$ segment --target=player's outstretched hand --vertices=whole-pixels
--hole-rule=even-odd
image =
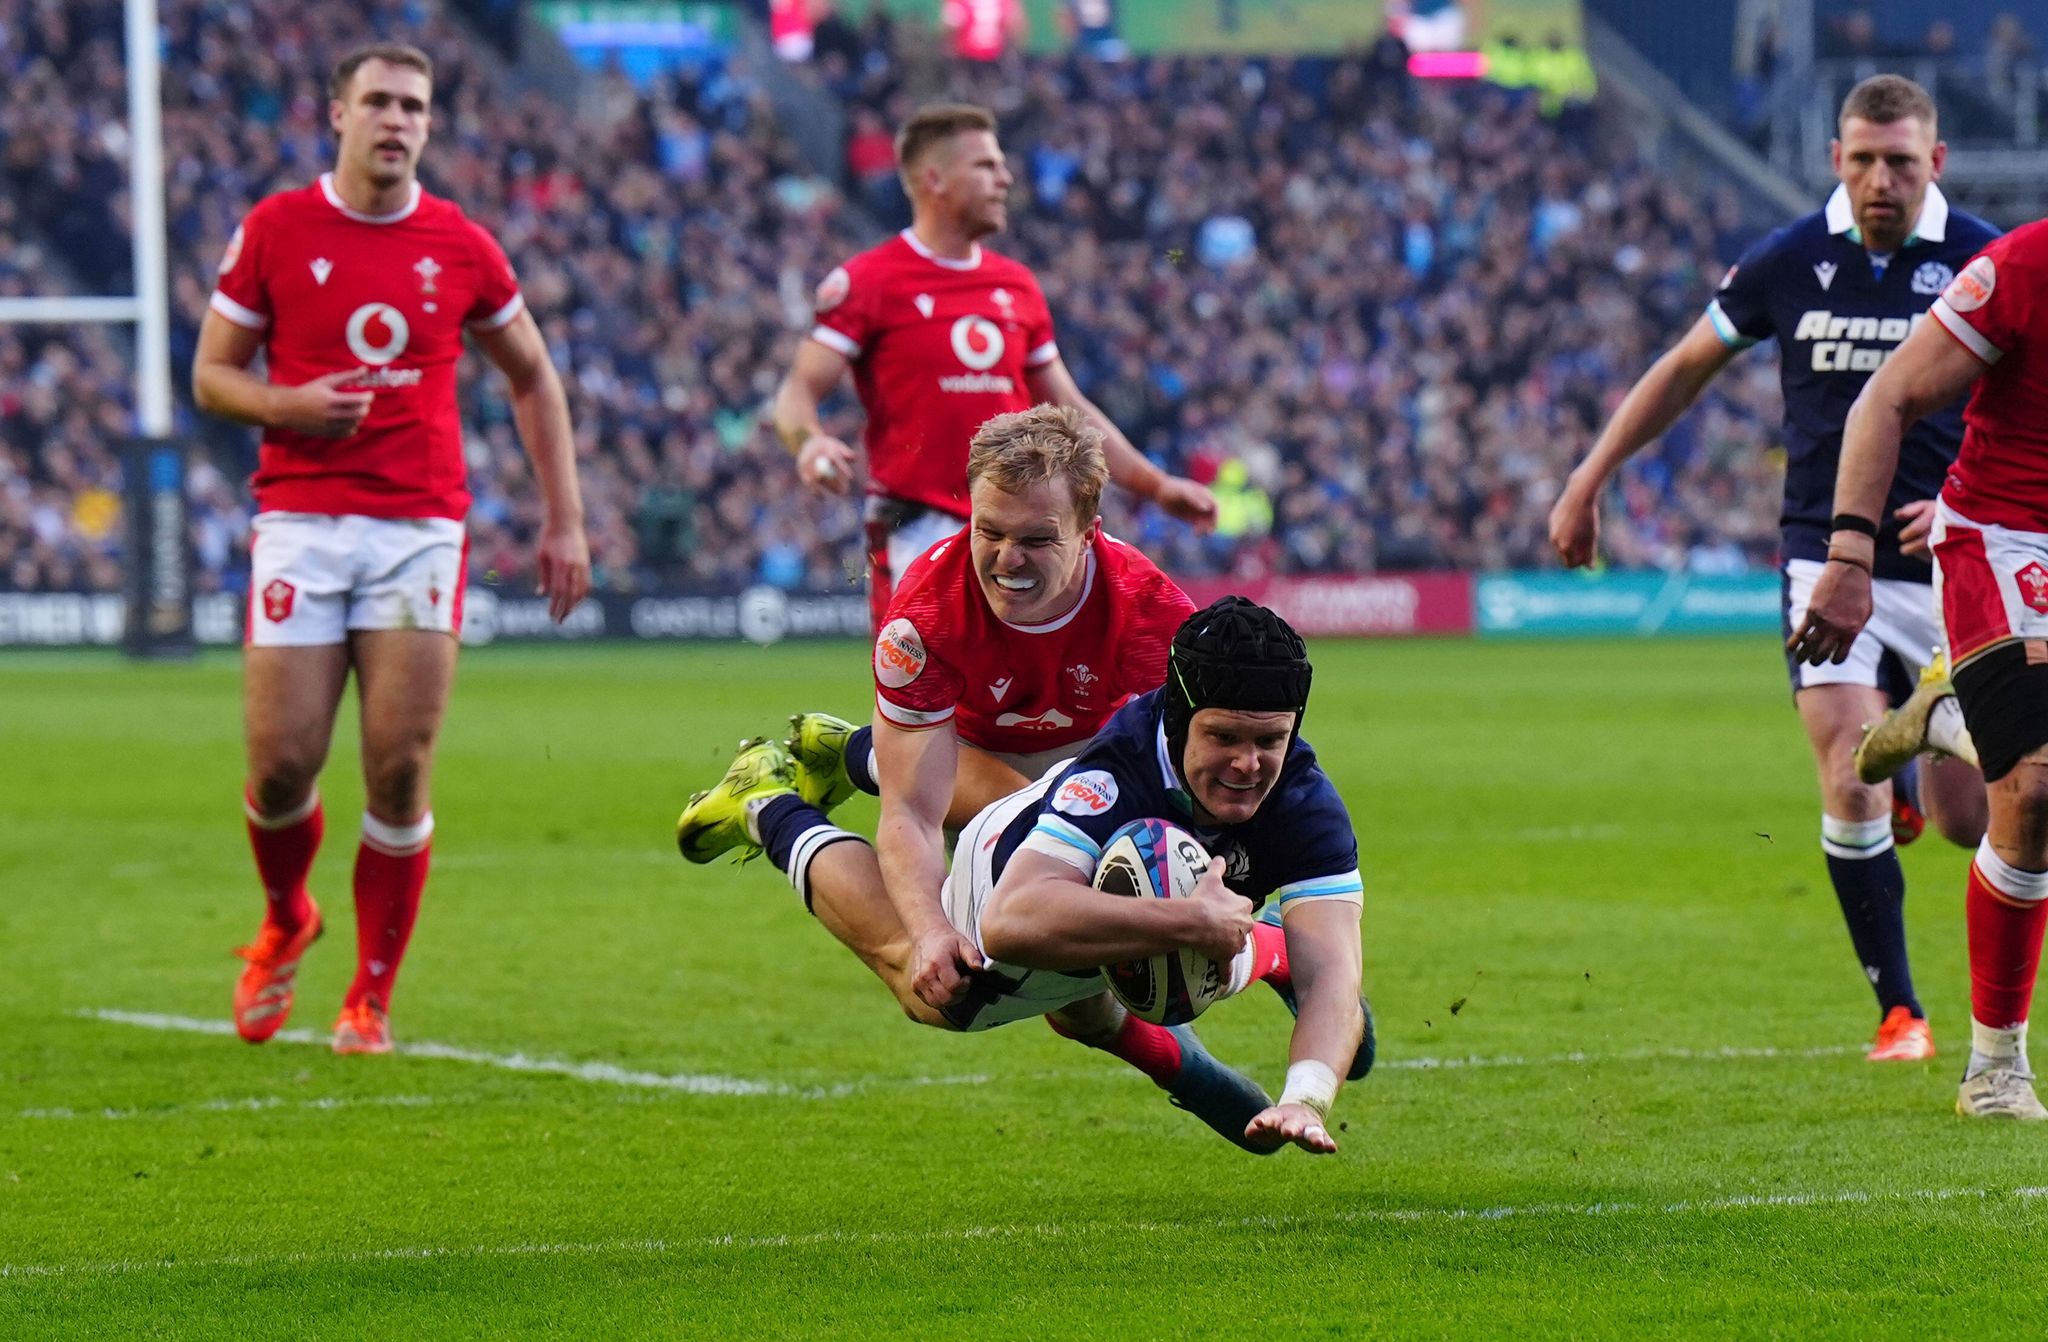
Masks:
[[[1224,860],[1212,857],[1208,867],[1188,896],[1188,911],[1198,919],[1196,929],[1185,944],[1216,962],[1226,965],[1237,955],[1250,935],[1256,912],[1249,900],[1229,890],[1223,883]]]
[[[1550,541],[1563,564],[1568,568],[1584,567],[1592,563],[1597,548],[1598,536],[1597,493],[1583,493],[1569,480],[1551,511],[1548,524]]]
[[[820,434],[807,438],[797,454],[797,471],[801,481],[814,489],[844,495],[851,487],[855,455],[854,449],[840,439]]]
[[[1313,1154],[1329,1154],[1337,1151],[1337,1144],[1329,1132],[1324,1120],[1306,1105],[1289,1103],[1270,1106],[1255,1116],[1246,1127],[1246,1138],[1272,1149],[1290,1142]]]
[[[1177,520],[1191,524],[1204,533],[1213,530],[1217,520],[1217,504],[1213,493],[1206,487],[1190,479],[1169,475],[1162,480],[1152,501]]]
[[[368,370],[362,366],[349,370],[328,374],[296,386],[277,388],[271,424],[310,436],[334,439],[344,438],[354,433],[367,415],[374,400],[374,393],[366,391],[342,391],[342,385],[365,376]]]
[[[1930,538],[1937,505],[1934,499],[1912,501],[1896,510],[1894,516],[1905,524],[1899,535],[1902,554],[1924,557],[1931,557]]]
[[[978,949],[948,923],[933,928],[917,937],[912,947],[911,982],[913,990],[922,1001],[934,1008],[945,1008],[960,999],[969,987],[968,974],[986,963]]]
[[[1831,562],[1825,565],[1810,597],[1805,617],[1786,645],[1789,655],[1815,666],[1829,661],[1838,665],[1846,660],[1853,644],[1872,613],[1871,573],[1857,564]]]
[[[560,624],[589,592],[591,583],[591,563],[585,533],[581,525],[543,524],[536,552],[537,594],[548,596],[551,619]]]

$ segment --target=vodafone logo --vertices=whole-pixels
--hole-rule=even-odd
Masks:
[[[410,334],[408,322],[399,310],[386,303],[376,302],[360,306],[350,315],[345,330],[345,337],[352,354],[366,365],[379,367],[389,364],[405,350]],[[372,343],[373,336],[381,339],[381,343]]]
[[[962,364],[972,371],[983,372],[995,366],[1004,356],[1006,343],[1001,329],[986,318],[976,315],[967,315],[958,319],[951,328],[950,338],[953,351]]]

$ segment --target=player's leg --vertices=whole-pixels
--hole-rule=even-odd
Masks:
[[[910,941],[885,890],[874,848],[859,836],[832,824],[823,812],[797,792],[794,761],[780,742],[745,741],[718,785],[694,796],[677,821],[678,847],[686,859],[701,864],[734,849],[745,857],[765,853],[822,925],[861,959],[891,991],[906,1014],[921,1023],[947,1028],[944,1016],[918,999],[910,985]]]
[[[1956,1108],[1966,1116],[2048,1120],[2048,1114],[2034,1093],[2026,1048],[2027,1023],[2048,915],[2048,643],[2006,642],[1970,660],[1957,672],[1958,690],[1988,778],[1989,826],[1968,874],[1966,909],[1971,976],[1972,1046]]]
[[[264,513],[256,519],[252,549],[252,578],[244,667],[244,727],[247,767],[243,802],[250,844],[266,898],[266,914],[253,942],[237,951],[246,962],[234,988],[233,1009],[238,1032],[251,1043],[269,1039],[284,1025],[291,1009],[298,961],[321,930],[321,916],[307,889],[307,880],[325,828],[316,782],[325,761],[347,672],[342,590],[346,582],[330,519]]]
[[[1906,884],[1893,841],[1890,784],[1865,785],[1856,775],[1852,758],[1864,724],[1883,710],[1883,696],[1871,686],[1834,683],[1804,686],[1796,694],[1797,705],[1815,760],[1823,804],[1821,841],[1829,876],[1859,961],[1877,999],[1881,1020],[1880,1037],[1870,1053],[1873,1061],[1932,1056],[1924,1012],[1913,990],[1906,944],[1903,908]]]
[[[1988,823],[1988,796],[1985,782],[1977,763],[1957,758],[1923,758],[1920,763],[1920,792],[1928,819],[1948,842],[1973,850],[1984,836]]]
[[[396,978],[412,932],[430,867],[434,825],[430,789],[434,753],[455,676],[458,642],[453,633],[413,629],[356,630],[351,639],[360,695],[365,807],[354,872],[358,962],[337,1026],[336,1051],[381,1052],[389,1049],[388,1013]]]
[[[1257,1154],[1267,1154],[1278,1147],[1249,1141],[1244,1134],[1252,1119],[1271,1104],[1270,1096],[1253,1080],[1221,1063],[1203,1046],[1190,1025],[1166,1027],[1133,1017],[1107,990],[1068,1004],[1046,1015],[1047,1022],[1058,1034],[1122,1059],[1151,1079],[1177,1106],[1191,1112],[1231,1142]]]
[[[1868,728],[1856,750],[1857,775],[1867,783],[1905,776],[1914,786],[1893,789],[1895,809],[1911,792],[1924,815],[1949,841],[1972,849],[1981,840],[1986,822],[1986,802],[1974,744],[1957,701],[1945,651],[1946,638],[1933,590],[1926,584],[1884,578],[1873,583],[1873,614],[1866,630],[1886,648],[1885,672],[1899,671],[1898,683],[1883,686],[1903,702]]]

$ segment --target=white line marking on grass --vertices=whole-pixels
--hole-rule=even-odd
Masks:
[[[591,1083],[719,1096],[767,1096],[812,1099],[842,1098],[870,1088],[888,1086],[943,1086],[982,1084],[994,1079],[988,1074],[899,1078],[869,1077],[852,1082],[813,1086],[712,1074],[668,1074],[631,1069],[607,1062],[580,1062],[518,1053],[497,1054],[428,1041],[402,1041],[394,1044],[394,1053],[401,1056],[463,1062],[507,1071],[559,1075]],[[156,1030],[230,1036],[235,1033],[231,1022],[155,1013],[97,1009],[80,1012],[86,1018]],[[328,1047],[332,1042],[329,1034],[302,1029],[281,1030],[271,1042]]]
[[[1645,1061],[1720,1061],[1774,1059],[1809,1059],[1842,1056],[1863,1052],[1865,1045],[1838,1045],[1791,1049],[1770,1047],[1668,1048],[1639,1049],[1603,1054],[1575,1051],[1529,1057],[1519,1056],[1479,1057],[1422,1057],[1389,1059],[1376,1064],[1375,1070],[1443,1070],[1509,1067],[1576,1065]]]
[[[1531,1219],[1589,1219],[1625,1216],[1680,1217],[1764,1210],[1791,1210],[1973,1200],[2031,1202],[2048,1196],[2048,1187],[2024,1186],[2009,1189],[1949,1188],[1895,1191],[1841,1190],[1786,1194],[1747,1194],[1667,1202],[1623,1201],[1456,1207],[1373,1208],[1295,1215],[1198,1218],[1182,1221],[1049,1223],[979,1225],[928,1230],[826,1231],[763,1235],[724,1234],[673,1239],[646,1238],[577,1243],[396,1247],[365,1251],[318,1252],[54,1264],[0,1264],[0,1278],[110,1275],[183,1269],[251,1268],[267,1270],[298,1265],[326,1266],[399,1261],[497,1259],[527,1257],[659,1256],[703,1250],[942,1244],[985,1240],[1052,1241],[1111,1235],[1184,1235],[1191,1231],[1286,1230],[1365,1224],[1450,1224]]]
[[[111,1107],[76,1109],[68,1107],[31,1108],[19,1111],[18,1117],[28,1120],[70,1120],[83,1119],[120,1121],[139,1118],[155,1118],[194,1112],[250,1113],[289,1109],[320,1111],[354,1107],[424,1107],[447,1103],[447,1099],[425,1096],[396,1095],[392,1096],[333,1096],[308,1099],[294,1099],[272,1096],[209,1100],[190,1104],[170,1104],[132,1108]]]

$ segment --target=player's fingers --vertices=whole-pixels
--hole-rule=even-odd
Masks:
[[[1294,1139],[1301,1148],[1313,1154],[1329,1154],[1336,1150],[1336,1144],[1324,1126],[1318,1123],[1306,1124],[1301,1134]]]
[[[985,960],[977,947],[962,937],[958,944],[957,954],[962,964],[971,971],[985,967]]]
[[[368,369],[364,366],[358,366],[352,369],[330,373],[315,379],[313,384],[332,388],[367,375]]]

